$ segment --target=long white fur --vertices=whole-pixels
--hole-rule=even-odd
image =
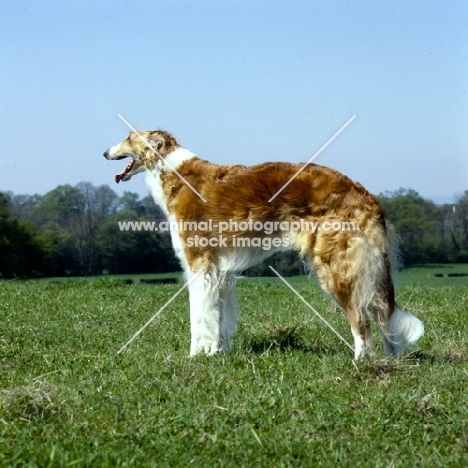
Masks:
[[[402,311],[397,307],[387,323],[385,329],[384,346],[387,345],[390,349],[392,354],[397,355],[405,348],[413,346],[424,334],[424,325],[420,320],[411,314]]]
[[[164,165],[167,170],[177,169],[182,163],[196,156],[196,155],[187,149],[182,147],[180,147],[168,155],[164,159]]]
[[[239,310],[234,292],[235,280],[234,272],[219,272],[209,267],[204,269],[189,285],[190,301],[191,343],[190,355],[193,356],[199,353],[204,352],[211,355],[219,351],[228,351],[232,348],[231,339],[236,323]],[[195,274],[188,272],[187,281]]]

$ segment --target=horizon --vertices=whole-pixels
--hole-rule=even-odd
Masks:
[[[102,152],[125,138],[129,129],[118,117],[119,113],[138,130],[162,128],[174,134],[184,147],[215,164],[256,164],[267,161],[306,162],[351,116],[358,116],[313,162],[336,169],[376,194],[407,188],[438,204],[451,203],[468,188],[468,30],[464,27],[468,18],[468,4],[460,0],[421,3],[414,0],[400,4],[366,1],[350,5],[343,1],[321,3],[298,1],[286,5],[278,1],[249,3],[201,1],[147,2],[83,2],[71,4],[49,0],[37,4],[29,0],[19,3],[7,0],[0,7],[1,66],[0,111],[0,190],[20,195],[44,194],[58,186],[88,181],[95,185],[107,184],[120,196],[125,190],[145,196],[149,193],[141,177],[120,187],[112,183],[119,167],[103,159]]]
[[[69,185],[75,188],[81,184],[91,183],[96,188],[103,186],[109,187],[119,199],[124,196],[125,193],[129,193],[138,195],[138,201],[148,197],[152,199],[152,196],[149,190],[145,193],[140,193],[134,190],[125,190],[121,193],[119,193],[113,189],[112,185],[106,183],[98,185],[94,185],[89,181],[81,181],[74,185],[66,183],[60,184],[52,189],[44,193],[16,193],[10,190],[0,190],[0,192],[6,193],[7,195],[14,196],[38,196],[42,197],[61,186]],[[425,197],[416,191],[416,193],[426,201],[430,202],[437,206],[450,205],[456,205],[458,202],[458,198],[463,196],[468,189],[463,192],[455,194],[452,197],[435,199],[434,197]],[[401,187],[400,189],[389,191],[385,190],[378,193],[373,193],[378,197],[389,195],[393,196],[400,190],[414,190],[410,187]],[[141,176],[137,175],[132,177],[132,179]],[[121,183],[124,184],[125,180]]]

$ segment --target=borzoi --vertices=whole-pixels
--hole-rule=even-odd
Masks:
[[[204,351],[209,354],[231,349],[231,339],[239,311],[234,291],[236,279],[235,274],[257,263],[275,252],[286,249],[296,249],[313,270],[323,290],[332,297],[348,317],[354,339],[356,360],[372,349],[371,318],[375,321],[382,337],[386,354],[396,355],[423,336],[425,327],[417,317],[400,310],[395,301],[392,267],[394,235],[384,216],[383,210],[377,199],[360,184],[332,169],[310,163],[298,174],[301,164],[270,162],[252,166],[215,164],[202,159],[179,145],[172,135],[162,130],[131,132],[127,138],[104,153],[105,158],[112,160],[132,158],[123,171],[115,176],[116,182],[127,181],[135,174],[146,170],[146,180],[155,201],[162,209],[172,226],[178,226],[171,230],[172,243],[190,284],[191,356]],[[341,229],[344,225],[355,229]]]

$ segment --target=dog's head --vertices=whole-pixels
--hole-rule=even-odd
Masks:
[[[126,158],[132,159],[121,173],[116,174],[115,179],[116,183],[123,181],[128,181],[132,176],[145,170],[153,167],[167,155],[174,151],[178,146],[176,139],[168,132],[161,130],[152,131],[130,132],[129,136],[119,144],[111,147],[104,152],[104,157],[109,160],[118,160]]]

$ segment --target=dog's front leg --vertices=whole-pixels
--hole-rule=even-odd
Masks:
[[[239,309],[234,290],[236,281],[235,274],[231,272],[226,272],[220,287],[219,297],[220,311],[220,334],[221,350],[226,351],[230,351],[232,347],[231,340],[237,320],[239,312]]]
[[[205,268],[203,271],[198,273],[196,278],[192,280],[189,286],[190,300],[191,343],[190,355],[193,356],[202,352],[209,354],[213,354],[221,349],[220,321],[221,317],[219,302],[219,284],[216,276]],[[189,273],[189,280],[197,273]]]

